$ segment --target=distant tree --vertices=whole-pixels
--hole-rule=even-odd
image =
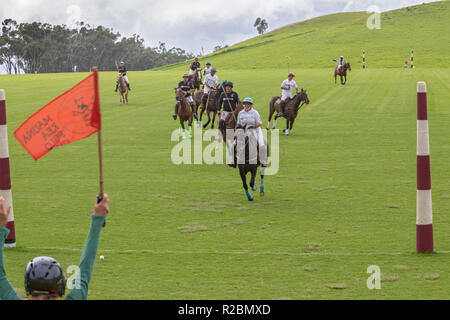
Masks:
[[[214,47],[213,52],[215,52],[229,47],[228,44],[223,44],[225,45],[218,45]]]
[[[128,38],[124,37],[108,28],[101,26],[92,26],[79,21],[73,28],[62,25],[53,25],[38,22],[28,23],[18,23],[11,19],[6,19],[1,23],[0,38],[0,64],[9,73],[46,73],[69,72],[73,71],[75,66],[78,71],[86,71],[93,66],[98,66],[100,70],[115,70],[115,60],[126,60],[128,70],[144,70],[193,58],[193,55],[180,48],[166,48],[165,42],[160,42],[157,48],[146,47],[143,38],[136,34]]]
[[[268,27],[268,24],[266,20],[259,17],[255,20],[254,26],[257,30],[260,35],[263,34],[264,34]]]

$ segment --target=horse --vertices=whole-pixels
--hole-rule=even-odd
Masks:
[[[348,63],[344,64],[338,71],[338,67],[335,68],[334,74],[335,80],[335,85],[337,82],[337,78],[338,74],[340,76],[341,84],[344,85],[346,84],[347,78],[347,70],[351,71],[351,68],[350,63],[346,62]],[[343,78],[345,78],[345,81],[343,81]]]
[[[228,141],[227,140],[226,131],[230,129],[235,130],[236,129],[236,125],[239,113],[244,109],[243,103],[239,102],[237,105],[235,110],[229,114],[225,120],[219,120],[219,125],[218,123],[219,130],[221,133],[221,138],[222,136],[224,142]]]
[[[200,90],[200,87],[202,83],[202,75],[201,70],[199,67],[193,74],[189,76],[189,80],[193,83],[194,87],[196,90]]]
[[[254,196],[249,190],[246,177],[249,172],[251,173],[250,186],[253,191],[256,191],[258,188],[255,182],[258,167],[261,166],[260,175],[261,180],[260,185],[260,195],[262,198],[265,194],[264,177],[265,166],[267,166],[269,153],[269,144],[265,141],[266,150],[260,153],[260,149],[256,135],[256,129],[247,129],[245,132],[242,128],[238,128],[235,135],[234,154],[234,165],[230,165],[239,168],[239,172],[245,192],[248,201],[254,201]]]
[[[193,114],[191,110],[191,106],[188,101],[186,97],[186,92],[184,91],[180,88],[175,88],[175,91],[176,99],[180,105],[178,109],[178,116],[180,123],[180,131],[182,128],[183,138],[184,139],[186,138],[185,133],[185,122],[188,121],[189,131],[189,136],[191,139],[192,135],[192,130]]]
[[[204,103],[203,99],[202,100],[200,116],[200,124],[202,121],[202,117],[205,110],[208,116],[208,121],[203,127],[205,130],[211,121],[211,117],[210,115],[213,111],[213,117],[212,122],[211,129],[214,129],[214,125],[216,116],[218,112],[219,104],[219,99],[221,92],[222,89],[211,89],[209,93],[208,95],[207,93],[207,101],[205,106]],[[203,97],[206,95],[204,93]]]
[[[309,98],[306,91],[302,87],[301,91],[292,98],[285,101],[285,106],[283,116],[286,120],[286,129],[282,131],[288,136],[293,127],[294,122],[298,114],[299,109],[305,104],[309,104]],[[277,96],[272,98],[270,102],[270,107],[268,124],[266,129],[269,130],[272,117],[275,111],[278,111],[274,119],[272,129],[276,128],[277,119],[280,117],[281,109],[280,107],[281,97]]]
[[[117,79],[118,85],[119,94],[120,98],[120,104],[128,104],[128,88],[124,78],[123,77],[122,73],[118,73]]]

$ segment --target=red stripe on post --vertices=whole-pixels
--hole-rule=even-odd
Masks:
[[[15,235],[15,228],[14,221],[11,221],[7,223],[6,228],[10,231],[7,238],[5,239],[5,243],[8,244],[14,243],[16,242]]]
[[[425,253],[429,252],[430,253],[434,252],[433,230],[433,228],[432,224],[428,224],[430,225],[417,225],[416,228],[416,251],[421,253]]]
[[[417,96],[417,114],[418,120],[428,120],[427,113],[427,94],[425,93],[418,93]]]
[[[10,167],[9,158],[0,158],[0,190],[7,190],[11,189],[10,171]]]
[[[5,100],[0,100],[0,125],[6,125],[6,104]]]
[[[417,156],[417,190],[431,190],[431,185],[430,166],[430,157],[428,156]]]

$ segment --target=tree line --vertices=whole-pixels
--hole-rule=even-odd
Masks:
[[[9,74],[28,73],[51,73],[81,71],[88,71],[93,66],[97,66],[101,71],[115,70],[115,60],[125,60],[128,70],[145,70],[193,58],[193,54],[179,48],[167,48],[165,42],[159,42],[158,47],[146,47],[143,38],[136,34],[130,37],[123,37],[111,29],[100,26],[93,26],[79,21],[73,29],[63,25],[53,25],[46,23],[35,22],[29,23],[19,23],[11,19],[5,19],[2,23],[0,38],[0,63]]]

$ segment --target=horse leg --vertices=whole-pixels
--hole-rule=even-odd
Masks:
[[[208,121],[207,122],[203,127],[204,129],[208,126],[211,121],[210,112],[208,111],[207,113],[208,117]]]
[[[294,122],[295,121],[295,117],[294,119],[291,119],[290,125],[290,129],[288,130],[292,131]]]
[[[257,190],[257,185],[255,183],[256,176],[257,170],[257,166],[255,165],[253,169],[252,167],[251,175],[250,186],[254,192],[255,191]]]
[[[214,129],[215,120],[217,113],[217,111],[214,111],[214,113],[212,123],[211,129]]]
[[[185,128],[184,121],[183,119],[182,121],[180,116],[180,121],[182,129],[182,136],[183,140],[186,139]]]
[[[267,125],[267,128],[265,129],[269,130],[270,129],[270,125],[271,121],[274,111],[274,110],[271,106],[270,108],[269,117]]]
[[[284,132],[286,136],[289,136],[289,128],[290,122],[288,118],[286,121],[286,129],[282,131]]]
[[[265,194],[264,179],[265,168],[263,166],[261,169],[260,175],[261,179],[260,188],[260,195],[262,198]]]
[[[272,129],[274,130],[276,129],[277,121],[278,117],[279,119],[278,113],[277,113],[274,118],[273,123]],[[274,112],[276,111],[274,107]]]
[[[243,187],[245,191],[248,201],[253,201],[254,197],[253,196],[248,189],[247,181],[246,180],[245,165],[239,165],[239,171],[243,185]]]
[[[191,115],[190,120],[188,124],[189,129],[188,130],[189,138],[192,139],[192,125],[193,119]]]

